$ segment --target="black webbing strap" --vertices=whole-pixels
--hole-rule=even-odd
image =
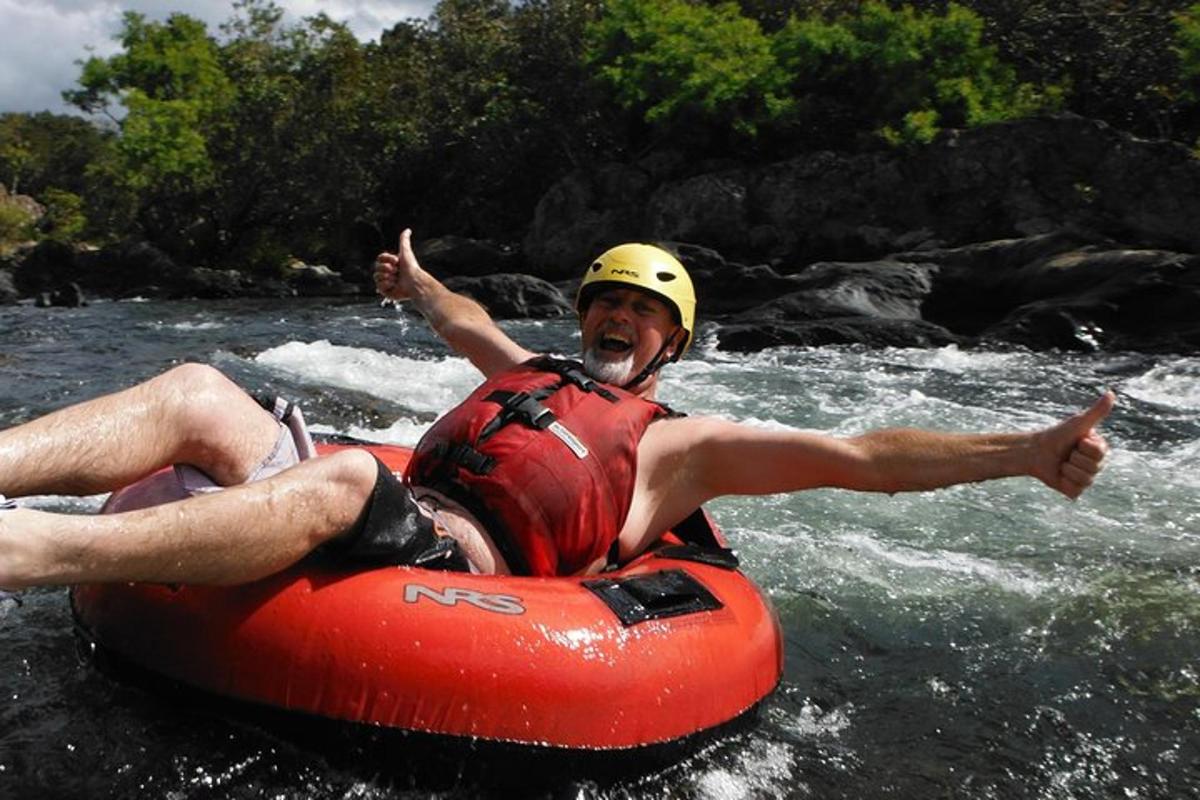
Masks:
[[[619,398],[604,386],[588,376],[581,363],[573,360],[559,359],[544,356],[525,363],[539,370],[560,375],[565,382],[569,382],[584,391],[592,392],[611,402],[617,402]]]
[[[620,543],[618,538],[614,539],[608,551],[604,571],[611,571],[620,567]]]
[[[503,426],[517,419],[527,426],[543,431],[556,421],[556,416],[545,406],[540,401],[561,387],[554,386],[530,393],[525,392],[495,391],[488,395],[485,400],[498,403],[501,407],[497,415],[484,426],[477,438],[477,442],[483,442]]]
[[[453,443],[439,443],[432,449],[435,457],[460,466],[475,474],[484,475],[488,474],[496,465],[495,459],[480,452],[468,444],[461,442]]]

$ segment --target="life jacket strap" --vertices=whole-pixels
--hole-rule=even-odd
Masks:
[[[539,402],[559,387],[555,387],[550,391],[528,393],[523,391],[515,392],[499,390],[488,395],[485,400],[500,404],[501,408],[497,416],[487,423],[478,435],[478,441],[482,442],[495,433],[498,429],[511,422],[517,420],[530,427],[540,430],[544,430],[554,423],[557,419],[551,410]]]
[[[531,366],[539,370],[560,375],[563,379],[584,391],[594,393],[611,402],[618,402],[619,398],[612,392],[588,376],[580,362],[543,356],[526,362]]]
[[[486,475],[496,466],[496,461],[493,457],[483,454],[463,441],[453,443],[439,443],[433,449],[434,456],[445,461],[462,467],[475,474]]]

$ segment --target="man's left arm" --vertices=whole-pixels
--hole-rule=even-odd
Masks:
[[[689,427],[694,446],[686,457],[692,486],[708,497],[730,494],[765,494],[823,487],[882,492],[919,491],[1004,477],[1031,476],[1073,500],[1090,486],[1101,467],[1109,446],[1095,428],[1111,411],[1116,397],[1108,391],[1089,408],[1050,427],[1032,432],[985,434],[956,434],[914,429],[884,429],[846,438],[796,431],[763,430],[720,420],[695,420]]]

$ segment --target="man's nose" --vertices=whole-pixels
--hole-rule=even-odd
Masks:
[[[632,318],[632,308],[630,304],[626,303],[620,303],[611,306],[609,315],[610,321],[622,322],[628,324]]]

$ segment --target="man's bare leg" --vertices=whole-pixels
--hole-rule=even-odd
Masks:
[[[270,478],[156,507],[110,515],[66,515],[23,509],[0,512],[0,588],[16,589],[37,585],[61,585],[84,582],[137,581],[196,583],[226,585],[251,581],[272,574],[294,563],[318,545],[350,529],[362,513],[377,476],[377,464],[366,451],[345,451],[307,461]]]
[[[254,400],[215,369],[197,364],[186,364],[130,389],[72,406],[0,433],[0,494],[12,497],[33,494],[95,494],[124,486],[169,463],[187,463],[202,469],[220,485],[241,484],[271,451],[280,432],[277,423]]]

